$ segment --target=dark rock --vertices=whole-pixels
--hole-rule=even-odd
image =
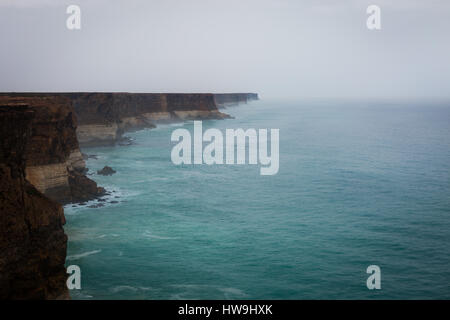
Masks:
[[[69,179],[69,183],[71,191],[72,197],[72,201],[75,200],[82,202],[92,200],[104,195],[105,189],[97,186],[96,182],[86,177],[86,176],[75,171],[70,172]]]
[[[111,168],[112,167],[106,166],[102,169],[97,171],[97,174],[107,176],[111,175],[117,172]]]

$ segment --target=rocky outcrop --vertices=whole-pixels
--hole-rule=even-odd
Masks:
[[[106,166],[102,169],[97,171],[97,174],[107,176],[111,175],[117,172],[111,168],[112,167]]]
[[[79,148],[76,134],[77,122],[69,99],[61,96],[31,96],[25,97],[2,95],[0,99],[0,104],[5,107],[17,105],[27,105],[29,110],[34,114],[30,124],[31,132],[24,151],[25,167],[25,178],[41,192],[57,202],[62,203],[85,201],[98,197],[104,193],[104,189],[97,187],[96,183],[85,176],[85,162]]]
[[[25,104],[5,105],[0,104],[0,253],[0,299],[64,299],[70,297],[65,283],[66,279],[65,263],[67,238],[64,232],[63,225],[65,221],[61,205],[42,194],[26,179],[27,155],[31,153],[30,144],[33,139],[34,130],[32,125],[36,118],[35,110]],[[41,157],[45,159],[46,155],[42,152]],[[37,162],[44,164],[44,160]]]

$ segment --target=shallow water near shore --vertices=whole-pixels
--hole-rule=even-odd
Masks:
[[[65,206],[66,232],[69,238],[66,265],[77,264],[81,269],[81,290],[71,290],[72,299],[393,299],[450,298],[450,107],[436,104],[366,103],[330,103],[283,101],[258,101],[223,110],[236,118],[222,121],[203,121],[203,129],[212,128],[280,128],[280,169],[276,176],[260,176],[260,165],[174,165],[170,160],[172,131],[181,126],[193,132],[193,122],[168,125],[127,134],[134,142],[128,146],[87,148],[82,151],[98,158],[86,161],[91,177],[110,192],[104,201],[94,201],[82,206]],[[381,290],[368,290],[366,268],[373,263],[381,268]],[[107,164],[118,172],[111,176],[100,176],[95,173]]]

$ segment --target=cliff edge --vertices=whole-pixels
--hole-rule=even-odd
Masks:
[[[85,162],[80,151],[76,134],[77,122],[69,100],[63,97],[37,96],[30,97],[0,96],[0,104],[2,109],[11,108],[15,105],[26,105],[28,110],[33,114],[31,122],[27,124],[31,131],[24,149],[25,173],[25,178],[41,192],[53,200],[63,204],[71,202],[78,202],[90,200],[102,195],[105,191],[92,180],[85,176]]]
[[[113,145],[120,140],[124,132],[146,128],[151,128],[161,122],[174,122],[188,120],[224,119],[230,117],[218,109],[258,99],[258,95],[254,93],[227,93],[221,94],[199,93],[125,93],[79,92],[77,93],[0,93],[0,98],[5,97],[26,98],[30,99],[57,98],[67,99],[77,119],[78,125],[76,132],[79,145],[83,147]]]
[[[66,279],[65,262],[67,237],[64,232],[63,227],[65,220],[61,205],[42,194],[29,182],[25,179],[26,163],[25,158],[32,135],[32,123],[35,118],[35,112],[27,104],[18,104],[14,106],[4,106],[0,105],[0,253],[0,299],[65,299],[69,297],[68,291],[65,283]]]
[[[86,201],[103,195],[106,191],[84,175],[87,170],[79,145],[103,145],[117,142],[123,132],[152,126],[159,121],[180,121],[188,119],[224,119],[230,117],[219,111],[218,107],[245,102],[258,97],[253,94],[141,94],[119,93],[0,93],[0,294],[0,299],[68,299],[69,295],[66,285],[65,263],[67,240],[63,227],[65,221],[62,203]]]

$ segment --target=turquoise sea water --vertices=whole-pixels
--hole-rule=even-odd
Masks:
[[[231,120],[203,122],[203,128],[280,128],[280,170],[276,176],[260,176],[258,165],[174,166],[170,159],[172,131],[181,126],[192,131],[193,123],[169,125],[128,134],[134,141],[134,145],[83,149],[84,153],[99,156],[86,162],[92,173],[108,164],[118,172],[114,175],[105,177],[94,174],[90,177],[113,192],[103,207],[95,208],[66,206],[67,223],[65,229],[69,237],[67,265],[75,264],[81,267],[82,289],[71,291],[72,299],[385,299],[450,298],[450,107],[441,105],[380,103],[333,103],[278,101],[260,101],[224,110],[236,118]],[[373,263],[381,268],[381,290],[368,290],[366,268]]]

